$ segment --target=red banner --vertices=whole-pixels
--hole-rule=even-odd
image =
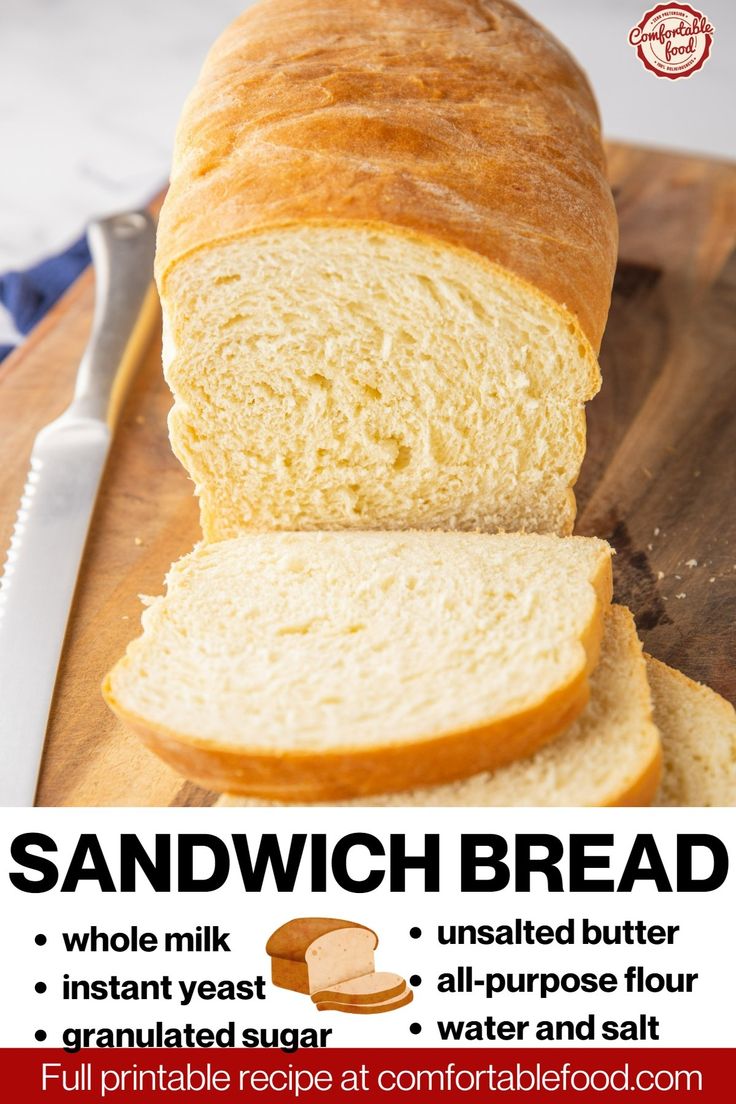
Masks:
[[[507,1101],[594,1101],[600,1104],[622,1100],[697,1101],[701,1104],[720,1104],[733,1097],[735,1049],[455,1049],[449,1048],[300,1050],[292,1053],[275,1050],[132,1049],[86,1050],[71,1055],[60,1049],[3,1049],[1,1082],[4,1098],[29,1104],[60,1101],[144,1101],[175,1096],[206,1100],[250,1099],[269,1104],[278,1101],[394,1101],[410,1099],[415,1104],[485,1100],[494,1096]]]

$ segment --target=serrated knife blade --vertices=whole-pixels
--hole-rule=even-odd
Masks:
[[[96,278],[95,307],[91,335],[78,371],[74,397],[64,414],[40,431],[33,444],[29,471],[0,585],[0,806],[27,806],[33,804],[57,673],[80,566],[99,487],[127,385],[147,343],[156,314],[156,300],[152,285],[155,225],[148,213],[136,210],[91,223],[88,234]]]

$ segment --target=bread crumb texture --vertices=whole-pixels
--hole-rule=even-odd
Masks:
[[[112,696],[131,712],[192,737],[274,749],[327,748],[426,739],[450,729],[472,727],[543,701],[583,670],[589,662],[582,641],[601,614],[595,579],[608,577],[611,550],[604,542],[583,538],[442,533],[291,533],[253,535],[198,548],[171,569],[166,596],[155,600],[143,614],[144,635],[133,643],[112,676]]]
[[[554,304],[503,271],[469,254],[379,228],[298,227],[264,232],[200,252],[175,269],[168,282],[164,368],[176,401],[169,420],[172,447],[195,482],[206,540],[225,539],[250,529],[445,528],[569,533],[574,519],[573,486],[586,448],[584,403],[599,389],[598,367],[576,327]]]
[[[664,773],[661,787],[655,803],[660,806],[736,806],[736,712],[732,704],[713,691],[651,657],[647,657],[647,669],[654,707],[654,716],[662,734],[664,750]]]

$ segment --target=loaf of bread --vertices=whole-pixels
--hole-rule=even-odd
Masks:
[[[631,612],[614,605],[607,614],[599,662],[590,678],[591,694],[587,708],[566,732],[528,758],[453,783],[397,793],[361,798],[343,804],[390,807],[415,806],[461,807],[486,806],[604,806],[649,805],[656,796],[661,775],[661,744],[658,730],[654,722],[644,660]],[[218,803],[227,806],[251,806],[262,803],[229,795]]]
[[[294,919],[281,926],[268,939],[265,950],[271,959],[273,985],[305,994],[317,993],[330,989],[338,983],[372,974],[374,970],[374,952],[378,942],[377,934],[368,928],[350,921],[328,918],[309,917]]]
[[[312,994],[312,1001],[316,1003],[323,1002],[354,1005],[361,1004],[375,1004],[393,1000],[407,991],[406,980],[396,973],[384,972],[374,972],[353,978]]]
[[[604,541],[577,536],[414,532],[260,533],[199,547],[170,570],[167,593],[143,612],[144,631],[106,679],[103,690],[109,705],[164,758],[190,778],[215,790],[289,802],[330,801],[447,782],[527,756],[562,732],[587,705],[589,674],[597,660],[604,616],[611,598],[611,549]]]
[[[692,680],[655,659],[647,656],[647,665],[656,721],[662,733],[664,752],[664,770],[662,784],[654,803],[659,806],[736,806],[736,712],[732,704],[710,689]]]
[[[230,27],[213,47],[179,124],[170,188],[160,219],[156,275],[164,310],[164,368],[175,399],[170,421],[171,443],[196,484],[205,539],[223,539],[252,529],[445,528],[569,533],[574,519],[573,492],[585,445],[584,403],[599,389],[597,354],[609,304],[617,247],[616,217],[606,177],[597,110],[585,76],[556,40],[507,0],[261,0]]]

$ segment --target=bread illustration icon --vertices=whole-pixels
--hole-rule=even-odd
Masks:
[[[374,953],[378,943],[378,936],[372,929],[352,921],[320,917],[304,917],[290,920],[273,932],[266,944],[266,951],[271,959],[271,972],[273,985],[310,996],[318,1011],[333,1011],[357,1014],[372,1014],[391,1011],[408,1005],[413,1000],[413,993],[402,976],[392,972],[375,971]]]

